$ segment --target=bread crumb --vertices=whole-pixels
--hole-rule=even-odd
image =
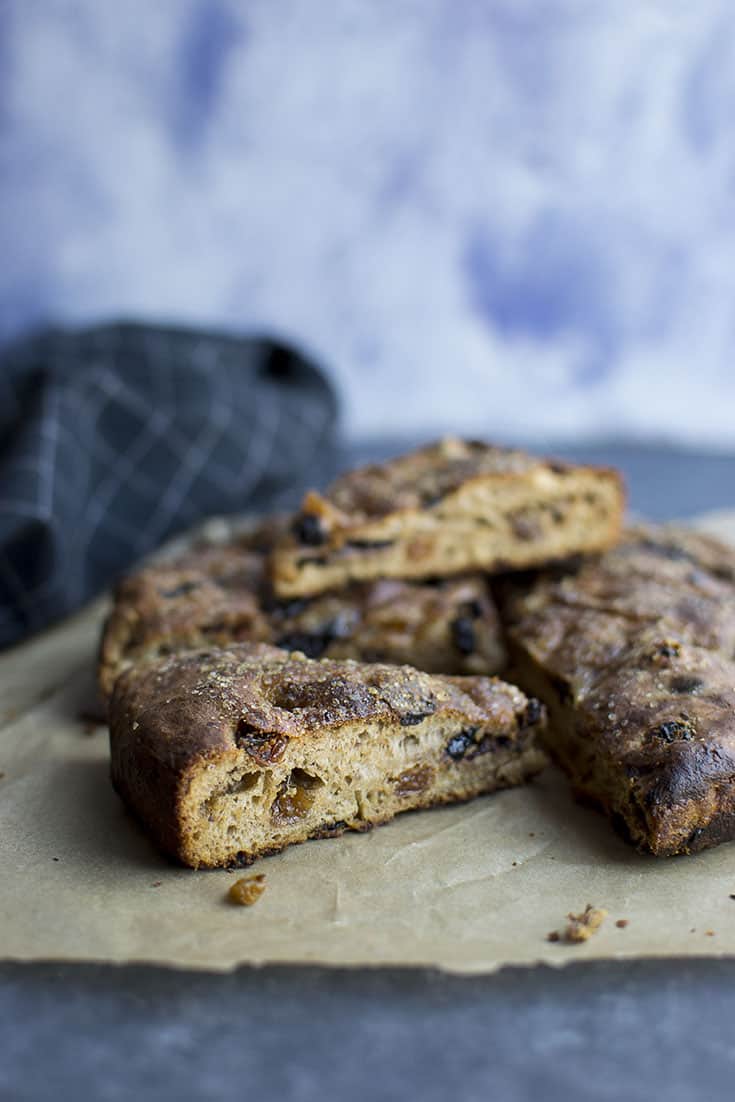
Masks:
[[[608,912],[601,908],[594,907],[588,903],[585,909],[581,914],[568,913],[567,917],[568,921],[565,929],[561,935],[557,930],[547,935],[547,940],[555,942],[563,940],[568,943],[579,943],[588,940],[600,927]]]
[[[607,914],[606,910],[594,907],[588,903],[583,913],[576,915],[571,913],[567,916],[569,921],[565,933],[566,940],[572,942],[579,942],[586,941],[601,925]]]
[[[708,936],[715,936],[715,931],[710,929],[706,931],[705,930],[705,935]]]
[[[615,926],[622,929],[628,926],[630,920],[624,919],[618,919],[615,924]]]
[[[231,885],[227,893],[227,897],[231,903],[246,906],[251,906],[257,901],[265,889],[265,874],[258,874],[241,878]]]

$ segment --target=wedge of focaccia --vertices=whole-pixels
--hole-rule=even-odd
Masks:
[[[219,545],[200,547],[177,557],[153,563],[131,574],[119,584],[101,643],[98,673],[102,693],[109,697],[116,678],[125,668],[143,660],[201,646],[246,641],[263,641],[316,658],[327,657],[411,664],[421,669],[451,674],[494,673],[501,669],[506,658],[497,615],[485,578],[477,573],[431,583],[389,580],[352,584],[341,591],[306,599],[276,600],[267,577],[267,558],[272,524],[264,532],[257,527]]]
[[[344,586],[347,582],[381,577],[404,578],[442,577],[476,569],[493,572],[524,568],[583,552],[600,551],[613,545],[619,536],[625,493],[616,471],[541,460],[518,451],[450,438],[385,463],[359,469],[338,478],[324,494],[308,493],[287,537],[278,543],[273,554],[273,579],[276,592],[282,597],[305,596]]]
[[[303,840],[370,828],[405,810],[459,801],[524,781],[543,767],[546,758],[534,739],[545,718],[541,704],[501,681],[477,677],[437,677],[406,667],[310,659],[262,644],[243,644],[188,653],[130,668],[117,679],[110,706],[112,779],[116,789],[161,849],[192,867],[236,866]]]
[[[618,548],[569,570],[541,574],[531,581],[510,583],[503,600],[514,679],[549,705],[550,724],[546,744],[580,793],[606,811],[618,829],[638,847],[658,855],[692,853],[735,836],[735,551],[710,538],[684,529],[664,527],[632,529]]]

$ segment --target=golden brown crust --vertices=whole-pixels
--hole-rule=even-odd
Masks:
[[[613,545],[619,536],[625,496],[619,474],[609,469],[571,466],[565,463],[537,459],[525,453],[475,442],[448,438],[388,462],[359,469],[339,477],[324,494],[308,493],[287,537],[280,539],[273,553],[273,578],[276,592],[283,596],[309,595],[353,581],[382,577],[416,578],[449,575],[475,568],[491,572],[533,566],[578,552],[599,551]]]
[[[136,741],[150,739],[158,754],[179,768],[216,750],[228,750],[245,745],[251,756],[274,758],[281,740],[317,738],[354,720],[395,722],[407,728],[428,715],[461,715],[466,724],[495,722],[505,731],[515,707],[520,712],[528,704],[520,690],[497,680],[479,677],[438,677],[408,667],[324,659],[317,661],[264,644],[242,644],[224,648],[187,652],[127,671],[119,680],[113,698],[116,708],[130,708],[142,729]],[[264,738],[273,743],[265,751],[260,747]]]
[[[99,657],[99,685],[108,697],[120,671],[142,660],[204,645],[222,645],[245,640],[262,641],[305,652],[310,657],[328,657],[413,664],[429,671],[452,673],[495,673],[504,665],[505,655],[497,614],[484,577],[477,574],[431,583],[418,583],[389,580],[354,584],[343,590],[307,600],[276,600],[267,577],[267,557],[272,541],[270,524],[264,536],[260,527],[216,546],[202,546],[170,559],[149,564],[124,579],[117,588],[113,608],[104,630]]]
[[[510,684],[479,677],[437,677],[406,667],[310,659],[262,644],[243,644],[179,655],[129,669],[117,680],[110,707],[112,773],[114,786],[163,849],[193,866],[244,862],[293,842],[385,821],[400,810],[464,798],[524,779],[544,763],[533,739],[543,720],[543,709]]]
[[[512,479],[530,474],[540,465],[540,461],[520,450],[448,437],[381,464],[371,464],[344,474],[333,483],[324,496],[325,503],[341,514],[343,522],[347,527],[402,511],[430,508],[474,479],[487,477]],[[571,470],[571,466],[558,464],[558,468]]]
[[[548,743],[580,793],[602,806],[634,844],[660,855],[693,852],[735,836],[735,551],[708,537],[674,527],[632,529],[619,547],[564,574],[542,574],[523,585],[511,583],[502,602],[517,676],[526,689],[537,692],[549,705],[552,721]]]

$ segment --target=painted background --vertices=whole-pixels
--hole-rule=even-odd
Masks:
[[[294,339],[328,366],[344,396],[347,426],[353,433],[426,432],[448,427],[514,439],[533,437],[665,436],[717,447],[735,446],[735,12],[731,0],[121,0],[0,0],[0,335],[6,337],[41,319],[74,320],[135,315],[272,331]]]

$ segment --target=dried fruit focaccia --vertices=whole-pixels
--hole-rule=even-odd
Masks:
[[[317,658],[327,657],[412,664],[429,672],[493,674],[501,669],[506,657],[496,611],[484,577],[476,574],[431,582],[388,580],[353,584],[342,590],[308,599],[276,599],[267,577],[267,558],[272,542],[273,525],[269,522],[218,545],[202,546],[171,559],[154,562],[130,574],[119,584],[101,643],[98,674],[101,690],[109,697],[116,678],[125,669],[142,660],[200,646],[250,640],[267,642]]]
[[[579,793],[605,809],[621,832],[640,848],[661,855],[691,853],[735,837],[735,551],[716,540],[679,527],[650,527],[631,530],[616,549],[568,569],[541,573],[528,582],[509,582],[502,603],[515,679],[548,704],[550,721],[546,743]]]
[[[534,738],[545,720],[542,706],[511,685],[483,677],[437,677],[406,667],[310,659],[262,644],[243,644],[186,653],[130,668],[117,680],[110,705],[112,780],[118,792],[162,850],[193,867],[240,865],[299,841],[372,827],[404,810],[454,802],[519,783],[542,769],[545,759]]]
[[[607,549],[618,539],[624,505],[624,493],[619,474],[613,470],[546,461],[515,450],[449,438],[382,464],[365,467],[339,477],[324,494],[308,493],[287,537],[279,541],[273,553],[273,583],[279,596],[305,596],[340,587],[351,581],[382,577],[405,578],[444,577],[468,570],[499,571],[524,568],[573,554]]]

